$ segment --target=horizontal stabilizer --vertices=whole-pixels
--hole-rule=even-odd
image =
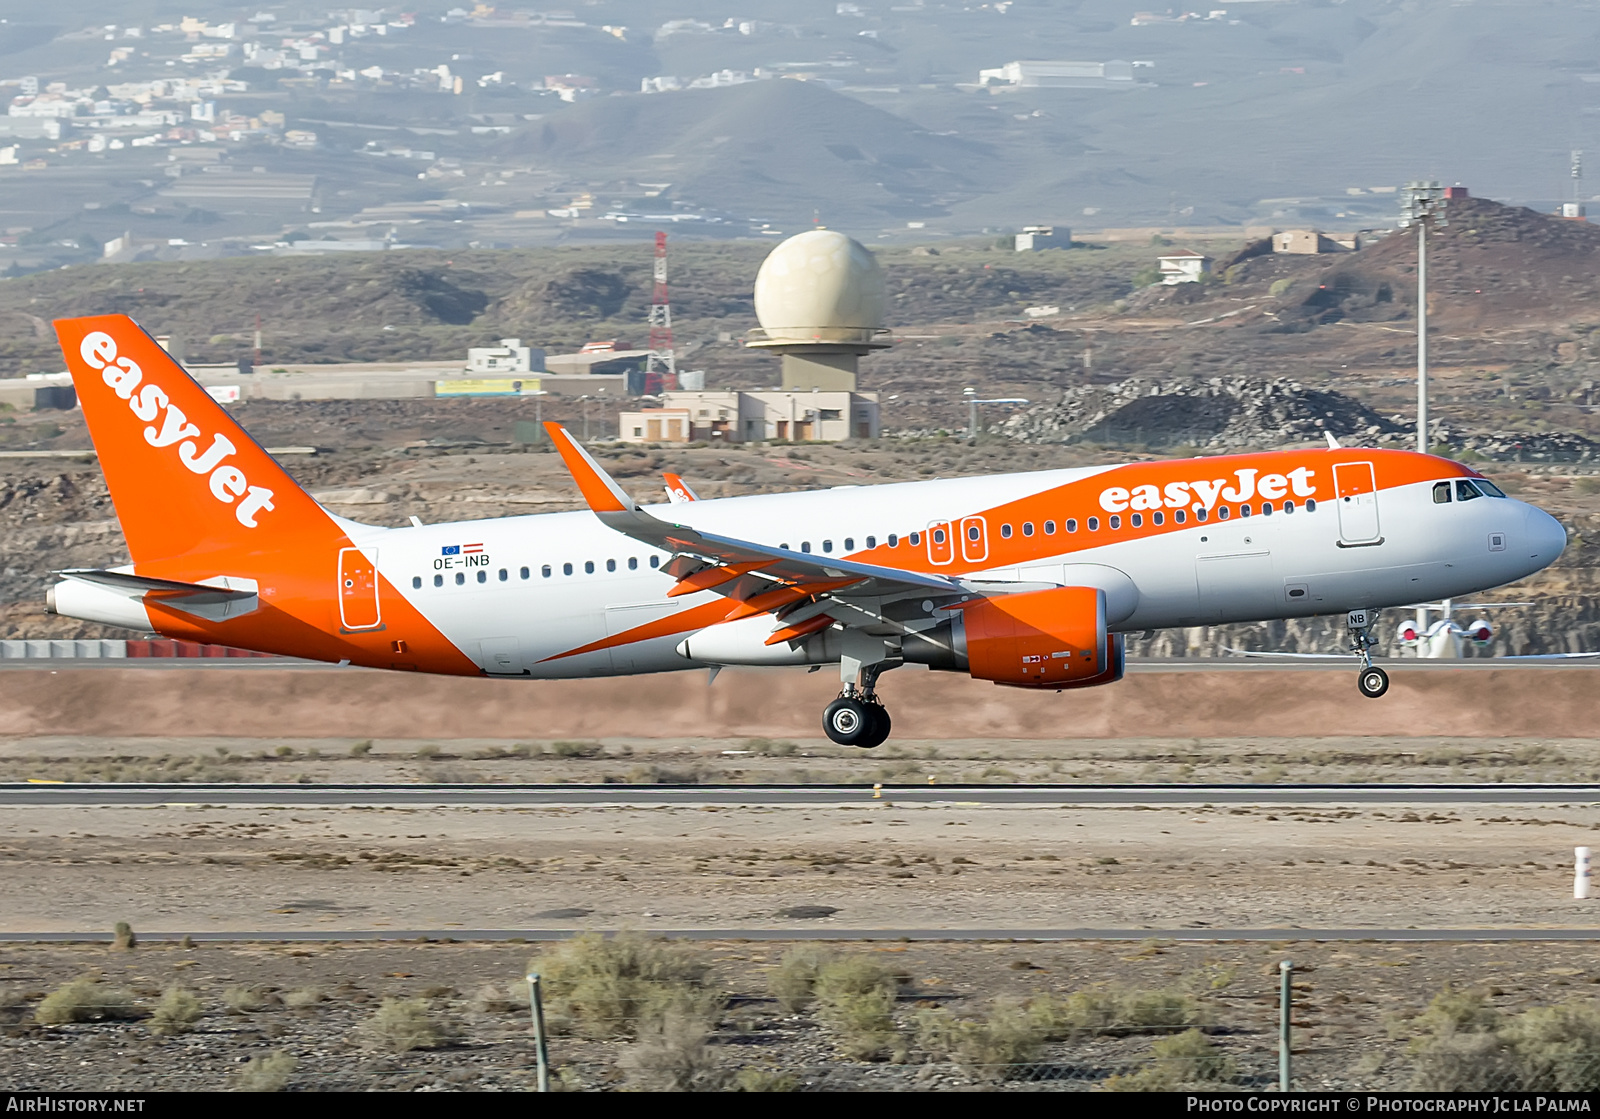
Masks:
[[[130,572],[100,569],[67,569],[55,572],[65,580],[94,585],[129,599],[156,602],[170,609],[212,621],[221,621],[251,613],[259,608],[257,580],[232,576],[215,576],[199,582],[188,582],[138,575]]]

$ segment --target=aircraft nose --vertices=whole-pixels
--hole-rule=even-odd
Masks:
[[[1560,522],[1541,509],[1530,505],[1525,512],[1525,536],[1530,556],[1548,564],[1558,558],[1564,550],[1567,542],[1567,532]]]

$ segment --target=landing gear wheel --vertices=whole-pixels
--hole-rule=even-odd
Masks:
[[[878,723],[870,711],[868,705],[853,697],[841,696],[832,702],[826,709],[824,715],[824,730],[830,740],[837,744],[848,746],[876,745],[867,741]]]
[[[1381,667],[1369,666],[1362,670],[1358,677],[1358,688],[1363,695],[1369,698],[1378,698],[1384,695],[1388,689],[1390,683],[1388,674]]]
[[[857,745],[863,748],[872,748],[880,745],[890,737],[892,726],[892,720],[887,709],[878,702],[866,704],[870,722],[870,731]]]

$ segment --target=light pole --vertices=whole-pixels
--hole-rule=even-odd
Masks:
[[[1030,400],[1026,398],[1002,398],[980,399],[975,396],[975,389],[968,387],[962,391],[969,408],[968,430],[968,440],[976,440],[977,426],[978,405],[985,404],[1029,404]]]
[[[1428,357],[1427,342],[1427,277],[1426,251],[1428,227],[1430,222],[1437,228],[1447,224],[1444,191],[1438,181],[1419,181],[1409,182],[1403,190],[1401,228],[1415,225],[1417,230],[1418,259],[1417,334],[1417,451],[1423,454],[1429,454],[1427,378]]]
[[[580,396],[579,401],[582,412],[583,434],[583,439],[586,445],[589,440],[589,422],[588,403],[591,398],[586,394]]]

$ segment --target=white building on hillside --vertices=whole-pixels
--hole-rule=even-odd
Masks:
[[[1191,282],[1198,282],[1209,271],[1212,258],[1190,250],[1181,250],[1159,257],[1158,262],[1163,284],[1170,285]]]
[[[520,338],[502,338],[499,347],[468,348],[467,370],[472,373],[491,374],[512,374],[538,372],[543,371],[545,363],[545,351],[523,346]]]
[[[878,438],[880,431],[878,394],[841,391],[670,391],[662,394],[662,407],[621,413],[618,438],[623,442],[690,442],[835,441]]]

